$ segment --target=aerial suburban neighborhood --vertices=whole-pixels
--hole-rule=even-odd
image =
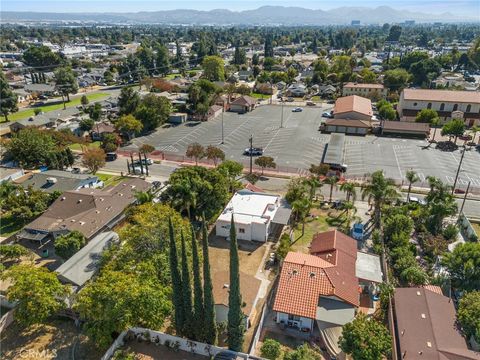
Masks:
[[[227,360],[480,360],[480,3],[475,1],[302,1],[297,4],[266,0],[254,2],[194,1],[5,1],[0,12],[0,359],[164,360],[222,359]]]

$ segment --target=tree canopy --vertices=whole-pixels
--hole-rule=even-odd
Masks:
[[[468,291],[480,289],[480,243],[476,242],[474,243],[469,242],[458,244],[453,251],[445,254],[442,259],[442,263],[446,268],[450,275],[451,280],[454,287],[461,290]]]

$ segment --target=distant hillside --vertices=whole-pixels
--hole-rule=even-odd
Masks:
[[[349,24],[353,20],[360,20],[362,24],[370,24],[402,22],[408,20],[414,20],[418,22],[474,22],[478,22],[478,18],[462,18],[449,13],[439,14],[428,14],[398,10],[385,6],[375,8],[359,7],[342,7],[326,11],[320,10],[314,10],[297,7],[269,6],[264,6],[257,9],[236,12],[223,9],[219,9],[208,11],[191,10],[185,9],[162,11],[129,13],[49,13],[27,12],[1,12],[1,22],[20,22],[24,21],[45,22],[78,21],[85,22],[135,24],[174,24],[197,25],[331,25]]]

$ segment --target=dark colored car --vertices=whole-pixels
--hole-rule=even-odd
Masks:
[[[110,153],[106,153],[106,161],[112,161],[116,160],[118,156],[117,155],[115,152],[108,152]]]
[[[263,149],[259,148],[251,147],[253,148],[249,148],[245,149],[243,154],[249,156],[259,156],[263,155]]]

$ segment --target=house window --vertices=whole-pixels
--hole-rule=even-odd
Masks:
[[[413,106],[416,107],[417,105],[416,101],[414,104],[413,102]]]
[[[457,111],[458,109],[458,104],[454,104],[452,112],[453,111]]]
[[[427,109],[431,109],[432,107],[432,103],[428,103],[427,108]]]
[[[467,105],[466,110],[466,112],[470,112],[471,110],[471,105],[469,105],[471,104]]]
[[[288,316],[288,320],[295,321],[300,321],[300,317],[298,316],[294,316],[296,315],[289,314]]]
[[[445,105],[443,102],[440,106],[440,111],[443,111],[445,107]]]
[[[245,229],[243,228],[239,228],[239,233],[240,233],[244,234],[245,233]]]

